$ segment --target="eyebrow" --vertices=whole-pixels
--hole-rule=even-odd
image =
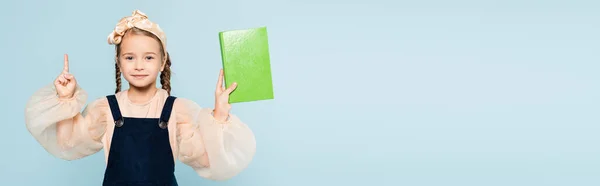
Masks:
[[[121,56],[126,55],[134,55],[134,53],[130,52],[124,52],[126,53],[122,53]],[[154,52],[147,52],[145,53],[143,54],[149,54],[158,55]]]

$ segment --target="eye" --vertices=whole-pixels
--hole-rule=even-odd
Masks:
[[[134,58],[131,56],[126,56],[125,59],[128,60],[132,60]]]
[[[152,56],[148,56],[147,55],[146,60],[151,60],[155,58]]]

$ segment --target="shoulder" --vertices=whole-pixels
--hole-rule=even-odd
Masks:
[[[200,120],[202,120],[211,114],[212,110],[209,108],[203,108],[196,102],[192,100],[185,98],[181,98],[177,97],[174,102],[173,105],[173,114],[175,114],[175,116],[177,123],[195,123]]]
[[[89,113],[102,114],[108,111],[110,111],[109,108],[110,107],[106,96],[102,96],[104,97],[100,97],[93,100],[88,104],[84,110],[84,115]]]
[[[199,104],[192,100],[186,98],[176,97],[176,98],[173,104],[174,109],[178,112],[187,112],[194,111],[202,109]]]
[[[104,97],[99,97],[91,101],[88,106],[98,107],[99,106],[107,106],[109,105],[108,100],[106,96],[102,96]]]
[[[200,114],[200,115],[209,114],[212,112],[212,109],[207,107],[208,108],[205,108],[201,107],[198,103],[192,100],[185,98],[178,98],[180,97],[176,98],[174,103],[173,106],[173,110],[178,114],[187,115],[191,115],[196,116]]]

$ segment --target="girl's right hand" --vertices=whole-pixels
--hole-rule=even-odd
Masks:
[[[75,79],[73,75],[69,73],[69,65],[68,56],[66,53],[64,56],[64,65],[62,73],[57,77],[54,83],[59,98],[64,99],[69,99],[73,97],[75,92],[76,84],[77,84]]]

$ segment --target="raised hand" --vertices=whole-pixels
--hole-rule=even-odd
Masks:
[[[215,119],[223,121],[227,119],[229,115],[229,112],[231,108],[231,106],[229,102],[229,96],[237,86],[237,83],[234,82],[229,88],[225,89],[223,85],[223,80],[224,78],[223,71],[221,68],[220,72],[215,93],[215,104],[214,115]]]
[[[66,99],[72,98],[75,92],[76,84],[77,84],[75,79],[73,75],[69,73],[69,66],[68,55],[64,53],[64,65],[62,73],[57,77],[54,83],[59,98]]]

